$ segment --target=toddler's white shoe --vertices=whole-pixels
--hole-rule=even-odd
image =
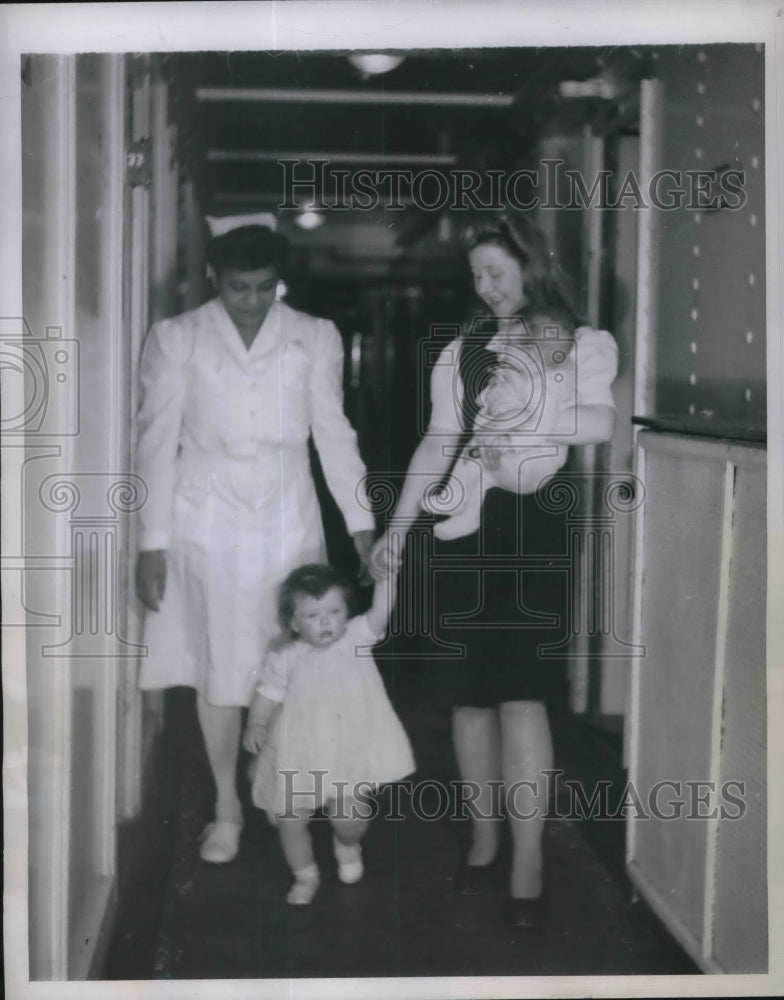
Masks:
[[[338,863],[338,877],[343,884],[354,884],[362,878],[364,871],[360,844],[344,845],[334,838],[333,843],[335,856]]]
[[[307,905],[311,903],[319,887],[320,878],[317,866],[314,864],[294,873],[295,879],[294,883],[287,895],[287,902],[292,905]]]
[[[242,824],[223,820],[217,820],[207,826],[202,836],[200,855],[203,861],[213,864],[224,864],[233,860],[238,853],[240,836],[242,831]]]

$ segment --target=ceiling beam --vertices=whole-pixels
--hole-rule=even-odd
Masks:
[[[251,190],[246,192],[228,191],[219,190],[212,197],[213,202],[223,204],[251,204],[257,206],[261,205],[265,206],[270,205],[277,207],[285,197],[281,192]],[[395,193],[395,202],[407,207],[417,205],[416,201],[412,196]],[[331,206],[331,208],[341,211],[340,206]],[[293,211],[289,209],[285,211]]]
[[[286,103],[404,105],[417,105],[442,107],[453,106],[459,107],[508,108],[514,103],[515,95],[482,93],[433,93],[394,91],[369,91],[338,89],[314,89],[201,87],[196,89],[196,99],[201,102],[235,102]]]
[[[283,160],[298,162],[323,161],[333,164],[340,163],[357,163],[450,166],[455,164],[457,157],[451,154],[421,153],[336,152],[332,151],[310,152],[297,151],[227,150],[208,150],[206,156],[207,160],[213,162],[277,162]]]

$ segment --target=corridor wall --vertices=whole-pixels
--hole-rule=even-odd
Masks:
[[[686,197],[669,209],[649,213],[641,223],[635,422],[649,428],[637,434],[636,470],[645,490],[636,525],[634,588],[634,639],[644,650],[633,664],[629,717],[629,776],[647,815],[629,809],[626,864],[634,883],[705,971],[766,972],[768,963],[767,806],[767,666],[766,662],[767,546],[765,213],[764,190],[764,50],[760,44],[664,47],[655,53],[655,78],[648,86],[646,149],[649,177],[666,170],[686,180]],[[650,813],[651,796],[661,802],[663,815]]]

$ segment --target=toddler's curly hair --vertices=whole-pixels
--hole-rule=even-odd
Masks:
[[[300,596],[309,596],[317,599],[322,597],[330,590],[336,587],[343,592],[350,617],[355,613],[356,598],[353,586],[347,576],[340,571],[326,564],[307,564],[297,568],[289,574],[280,586],[278,601],[278,616],[281,627],[289,636],[293,634],[291,630],[291,620],[294,613],[296,598]]]

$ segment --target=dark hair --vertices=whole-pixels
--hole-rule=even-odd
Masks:
[[[526,301],[521,315],[530,321],[535,315],[548,316],[572,330],[579,326],[581,321],[574,306],[566,277],[544,235],[527,214],[507,209],[501,212],[485,213],[475,216],[463,229],[462,242],[468,252],[487,244],[498,246],[518,261],[523,269],[523,289]]]
[[[480,246],[489,244],[499,247],[520,263],[523,273],[524,306],[517,315],[529,332],[535,330],[544,322],[555,322],[571,335],[582,322],[573,304],[566,277],[540,229],[523,212],[507,209],[499,212],[477,214],[464,226],[461,236],[463,245],[468,253]],[[497,318],[488,315],[487,306],[479,303],[463,327],[463,342],[460,353],[459,369],[464,388],[463,407],[463,434],[469,434],[478,411],[478,397],[497,364],[497,355],[485,348],[498,330]]]
[[[205,251],[207,261],[218,277],[223,270],[232,269],[244,271],[256,271],[273,265],[280,271],[284,264],[288,250],[288,242],[284,236],[265,226],[247,225],[230,231],[209,241]]]
[[[278,610],[279,622],[285,632],[291,634],[290,624],[294,611],[297,596],[309,596],[317,599],[322,597],[330,590],[336,587],[343,591],[350,618],[354,612],[355,597],[352,585],[344,574],[328,565],[320,564],[308,564],[297,568],[289,574],[280,586],[278,602]]]

